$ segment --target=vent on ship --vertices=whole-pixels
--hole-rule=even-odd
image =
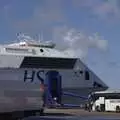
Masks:
[[[20,67],[23,68],[42,68],[57,69],[72,69],[74,67],[76,60],[77,59],[65,58],[53,58],[39,57],[25,57]]]

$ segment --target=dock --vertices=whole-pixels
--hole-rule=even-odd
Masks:
[[[105,119],[106,117],[106,120],[120,120],[120,113],[110,112],[92,112],[86,111],[83,109],[78,109],[80,108],[74,109],[65,109],[67,108],[63,109],[59,108],[60,109],[56,108],[58,109],[52,109],[54,108],[50,109],[46,108],[44,112],[45,112],[45,114],[41,116],[38,115],[40,114],[32,115],[32,114],[28,116],[21,116],[20,119],[23,120],[38,120],[42,119],[45,120],[98,120],[99,117],[99,120]],[[18,120],[18,117],[16,113],[16,116],[10,116],[13,114],[9,115],[11,114],[5,114],[7,115],[0,116],[0,120],[8,120],[6,119],[13,120]],[[111,119],[112,118],[114,119]],[[115,119],[116,118],[118,119]]]
[[[54,116],[61,116],[59,115],[64,116],[80,116],[84,117],[89,116],[116,116],[120,117],[120,113],[112,112],[90,112],[83,109],[77,109],[79,108],[75,109],[45,109],[45,115],[46,115],[50,116],[48,115],[52,116],[56,115]]]

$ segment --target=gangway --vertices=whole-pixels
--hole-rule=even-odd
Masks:
[[[74,107],[80,107],[80,105],[75,104],[71,104],[57,103],[54,99],[54,97],[53,99],[50,93],[48,89],[48,91],[46,99],[46,103],[47,107],[53,107],[51,108],[56,107],[71,107],[69,108]],[[62,92],[61,96],[69,96],[74,97],[79,100],[79,99],[86,100],[88,99],[88,97],[77,95],[79,94],[75,94],[70,92]]]
[[[80,107],[80,105],[77,105],[73,103],[74,104],[66,104],[62,102],[62,97],[66,96],[70,96],[75,98],[79,100],[82,99],[83,101],[88,100],[88,98],[84,96],[79,95],[71,92],[67,92],[62,90],[62,78],[60,74],[58,73],[60,72],[54,71],[50,71],[46,73],[46,77],[45,82],[46,86],[47,86],[46,99],[45,103],[47,107],[53,107],[51,108],[56,107]]]

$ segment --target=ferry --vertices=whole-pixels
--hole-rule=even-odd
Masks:
[[[57,96],[59,97],[58,95],[59,90],[57,89],[61,89],[62,91],[71,92],[78,94],[82,96],[87,96],[90,92],[94,91],[105,90],[109,87],[92,71],[78,58],[73,57],[67,53],[64,52],[57,49],[56,48],[56,44],[49,41],[41,41],[35,40],[32,38],[28,36],[23,34],[19,34],[17,37],[17,42],[15,42],[7,44],[1,44],[0,47],[0,112],[4,113],[5,112],[32,110],[40,110],[42,107],[42,99],[40,89],[40,85],[43,80],[45,84],[49,84],[49,89],[51,94],[53,98]],[[64,103],[71,103],[72,99],[73,98],[69,99],[69,97],[62,96],[61,100],[63,104]],[[77,98],[77,100],[73,102],[80,102]]]

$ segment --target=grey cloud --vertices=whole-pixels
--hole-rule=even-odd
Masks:
[[[9,26],[10,24],[14,29],[14,31],[18,31],[19,33],[19,31],[31,33],[37,33],[43,30],[44,31],[51,32],[54,26],[65,23],[66,21],[66,19],[63,13],[62,8],[62,1],[60,0],[44,0],[42,4],[38,4],[33,10],[33,15],[32,13],[31,17],[21,20],[16,20],[13,14],[14,12],[14,6],[11,5],[13,4],[8,5],[7,4],[4,8],[5,17],[8,24],[9,22]]]
[[[73,2],[75,7],[77,8],[86,7],[84,8],[89,8],[89,10],[91,13],[92,14],[102,19],[106,20],[106,19],[110,21],[113,20],[118,20],[116,19],[120,18],[120,9],[119,4],[120,4],[119,0],[74,0]]]
[[[53,32],[54,39],[53,41],[58,44],[57,45],[56,48],[61,50],[71,55],[76,57],[80,57],[82,58],[86,57],[90,48],[92,48],[102,51],[100,50],[105,51],[106,51],[108,46],[107,45],[107,40],[101,39],[98,34],[90,35],[85,34],[84,32],[80,31],[77,30],[72,28],[67,28],[66,26],[64,27],[56,28],[54,34]]]

